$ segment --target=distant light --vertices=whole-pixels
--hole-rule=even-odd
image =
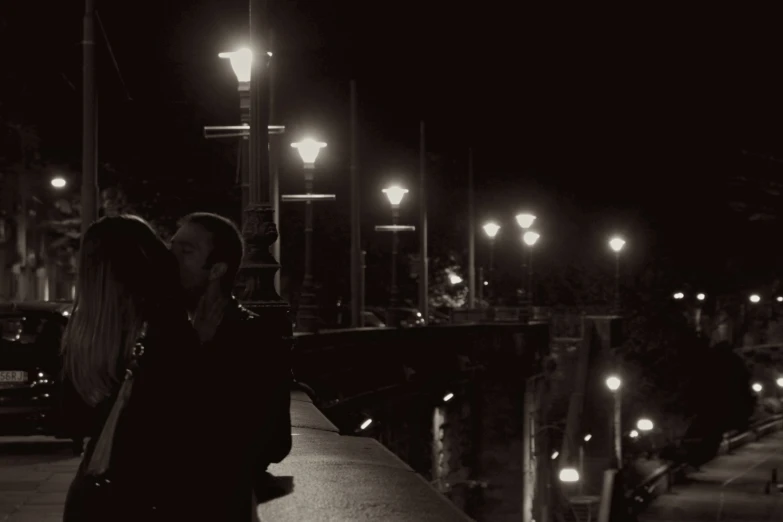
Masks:
[[[609,241],[609,245],[612,250],[618,253],[622,250],[626,243],[625,240],[619,237],[614,237]]]
[[[578,471],[573,468],[563,468],[559,474],[559,478],[561,482],[570,483],[578,482],[580,477]]]
[[[372,423],[373,422],[371,418],[367,418],[361,425],[359,429],[364,430],[369,427]]]
[[[560,452],[556,451],[552,454],[551,459],[553,460],[557,459],[559,455],[559,453]]]
[[[327,144],[310,138],[306,138],[298,142],[290,144],[292,147],[297,149],[303,162],[308,166],[314,165],[321,149],[327,146]]]
[[[676,300],[680,300],[684,299],[685,296],[683,292],[678,292],[674,294],[673,297]]]
[[[270,57],[274,56],[273,55],[273,52],[269,51],[266,54]]]
[[[488,286],[489,284],[489,282],[488,281],[484,281],[484,286]]]
[[[753,391],[757,393],[759,393],[763,390],[763,386],[759,383],[753,383],[752,386]]]
[[[219,54],[219,57],[225,59],[229,59],[233,70],[239,82],[244,83],[250,82],[251,78],[252,58],[252,51],[246,47],[233,52],[224,52]]]
[[[67,181],[64,178],[60,177],[54,177],[55,178],[52,178],[50,184],[51,182],[52,187],[57,188],[63,188],[67,185]]]
[[[706,299],[706,295],[704,293],[700,293],[696,295],[698,301],[703,301]]]
[[[780,387],[783,387],[783,377],[781,377],[776,380],[776,384]]]
[[[778,303],[783,302],[783,296],[778,296],[776,299]]]
[[[489,238],[494,239],[498,233],[501,227],[493,222],[489,222],[482,227],[484,231]]]
[[[422,317],[422,313],[420,312],[416,312],[417,317]]]
[[[632,430],[629,435],[630,435],[631,438],[638,438],[639,436],[639,434],[637,430]]]
[[[450,401],[454,396],[454,394],[452,393],[448,393],[443,397],[443,401],[446,402]]]
[[[591,434],[588,434],[584,436],[584,441],[587,442],[591,440],[592,436]]]
[[[754,294],[749,297],[750,302],[756,304],[754,303],[758,303],[761,301],[761,297],[759,295],[755,294]]]
[[[652,421],[648,419],[640,419],[637,423],[637,429],[644,432],[653,430],[654,425]]]
[[[540,234],[533,231],[526,231],[523,236],[523,241],[529,246],[534,246],[540,238]]]
[[[66,310],[65,309],[62,313],[63,316],[68,317],[70,315],[70,311]]]
[[[457,285],[463,282],[463,280],[459,275],[455,274],[449,274],[449,280],[452,285]]]
[[[394,206],[400,205],[403,198],[405,194],[409,192],[408,190],[395,185],[390,187],[383,189],[383,191],[386,195],[390,203]]]
[[[615,376],[611,376],[606,379],[605,383],[608,388],[612,391],[616,391],[621,387],[622,383],[622,382],[619,377]]]
[[[530,213],[521,213],[516,216],[517,223],[520,227],[526,230],[530,228],[536,220],[536,216]]]

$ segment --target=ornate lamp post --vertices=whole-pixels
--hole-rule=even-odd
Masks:
[[[605,383],[607,387],[613,394],[613,407],[614,413],[613,417],[614,445],[614,452],[615,468],[619,470],[622,466],[622,406],[621,391],[622,381],[617,375],[611,375],[606,379]]]
[[[489,261],[489,300],[491,301],[494,296],[494,251],[495,239],[501,227],[493,222],[488,222],[482,227],[489,240],[489,254],[490,252]],[[484,285],[483,276],[479,282],[482,289]],[[481,288],[478,292],[482,292]]]
[[[533,257],[534,247],[540,238],[540,234],[536,232],[528,230],[522,236],[523,241],[528,248],[527,263],[527,298],[526,303],[528,308],[527,311],[527,318],[532,319],[534,315],[533,312]]]
[[[316,332],[318,328],[318,307],[314,292],[313,275],[313,250],[312,246],[313,226],[313,201],[334,200],[336,195],[328,194],[314,194],[313,189],[315,162],[321,149],[327,144],[308,138],[290,145],[297,149],[303,162],[304,168],[305,190],[304,194],[282,196],[283,201],[305,202],[305,271],[297,314],[296,325],[297,331],[308,332]]]
[[[415,231],[415,227],[411,226],[399,225],[399,208],[404,196],[410,191],[397,185],[394,185],[382,190],[387,197],[392,207],[392,226],[376,226],[375,231],[387,231],[392,233],[392,257],[390,299],[386,320],[388,326],[397,327],[400,323],[400,314],[397,308],[399,304],[399,297],[397,269],[398,245],[398,232],[409,231]]]

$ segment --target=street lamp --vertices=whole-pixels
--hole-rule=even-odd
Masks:
[[[776,381],[777,386],[783,388],[783,377],[779,377]]]
[[[327,144],[308,138],[290,145],[299,152],[304,166],[305,194],[287,195],[282,196],[283,201],[305,202],[305,272],[301,290],[296,322],[297,330],[305,332],[316,332],[318,328],[318,306],[314,294],[313,271],[313,249],[312,245],[313,223],[313,201],[324,200],[335,200],[335,195],[319,194],[313,194],[313,189],[315,162],[321,149]]]
[[[751,303],[756,304],[760,302],[761,301],[761,297],[757,294],[754,294],[748,297]]]
[[[62,188],[66,187],[67,183],[67,181],[62,177],[59,176],[52,178],[50,182],[52,187],[59,189]]]
[[[527,308],[526,312],[528,319],[533,319],[533,307],[534,303],[533,298],[533,255],[534,247],[540,238],[540,233],[528,230],[522,235],[522,240],[528,248],[527,265],[527,298],[526,302]],[[531,216],[534,220],[535,216]],[[519,222],[519,216],[517,216],[518,220]]]
[[[706,299],[706,295],[704,293],[700,293],[696,295],[698,301],[703,301]]]
[[[673,296],[674,299],[676,300],[680,300],[684,299],[685,296],[683,292],[676,292]]]
[[[523,230],[527,230],[532,226],[536,219],[536,216],[530,213],[521,213],[516,216],[516,220],[518,224]]]
[[[620,390],[622,385],[621,379],[615,375],[611,375],[606,379],[605,383],[608,389],[613,393],[614,401],[614,414],[613,418],[614,436],[614,444],[616,467],[618,470],[622,465],[622,449],[621,398],[621,394]]]
[[[393,185],[382,190],[392,206],[392,226],[376,226],[375,231],[387,231],[392,233],[392,262],[391,281],[389,309],[387,311],[387,325],[394,327],[399,326],[401,317],[397,309],[398,303],[397,265],[398,247],[398,232],[407,231],[415,231],[415,226],[406,226],[398,224],[399,218],[399,208],[404,196],[410,191],[397,185]]]
[[[752,390],[756,393],[761,393],[762,389],[763,391],[763,386],[759,383],[753,383],[752,386]]]
[[[566,483],[574,483],[580,481],[580,473],[576,469],[568,467],[570,468],[564,468],[560,470],[559,477],[560,481]]]
[[[493,297],[494,285],[494,249],[495,239],[501,227],[493,222],[489,222],[482,227],[490,242],[489,271],[489,278],[490,284],[489,293],[490,301]]]
[[[243,48],[232,52],[221,52],[218,56],[223,59],[229,59],[233,70],[237,78],[240,83],[249,83],[251,79],[251,74],[253,55],[252,51],[247,48]]]
[[[652,431],[654,427],[654,425],[652,421],[648,419],[644,418],[637,421],[637,429],[640,431],[645,432]]]
[[[458,275],[453,273],[448,275],[450,284],[454,286],[459,284],[463,282],[463,279]]]
[[[620,287],[620,255],[627,241],[616,235],[609,240],[609,246],[615,253],[616,260],[615,267],[615,313],[619,314],[621,310]]]

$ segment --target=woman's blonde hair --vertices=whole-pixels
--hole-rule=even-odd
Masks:
[[[80,250],[74,309],[63,336],[63,371],[84,401],[93,406],[110,396],[118,387],[143,322],[160,303],[167,290],[174,289],[171,280],[178,281],[172,256],[147,222],[137,216],[123,215],[112,217],[105,217],[92,224],[85,233]]]

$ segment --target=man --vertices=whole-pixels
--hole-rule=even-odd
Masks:
[[[249,520],[248,499],[251,482],[263,473],[269,464],[282,461],[291,449],[290,396],[291,382],[291,324],[272,315],[268,318],[254,314],[241,306],[231,292],[245,250],[242,237],[236,226],[226,218],[210,213],[196,213],[185,216],[173,238],[171,248],[179,263],[181,284],[186,293],[191,319],[202,340],[203,352],[195,356],[202,358],[193,377],[194,400],[203,416],[201,427],[216,443],[193,457],[200,460],[206,458],[206,463],[216,475],[215,483],[220,491],[205,492],[211,496],[217,495],[238,520]]]

